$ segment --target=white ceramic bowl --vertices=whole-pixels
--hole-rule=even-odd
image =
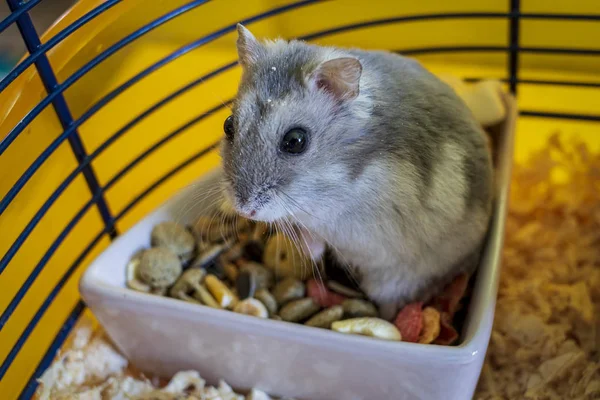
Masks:
[[[195,369],[212,384],[222,378],[235,388],[242,391],[257,387],[274,395],[294,397],[300,399],[468,399],[472,397],[481,369],[491,332],[496,298],[511,168],[516,108],[512,99],[505,96],[509,111],[507,121],[493,133],[498,194],[490,234],[476,279],[473,296],[458,346],[443,346],[384,341],[282,322],[256,318],[129,290],[125,286],[125,267],[129,259],[138,249],[148,247],[151,230],[156,223],[174,219],[191,221],[205,211],[201,202],[182,216],[182,204],[189,206],[192,191],[201,191],[217,179],[218,171],[206,176],[192,189],[180,193],[116,240],[91,264],[81,279],[80,290],[84,299],[112,339],[133,364],[145,372],[167,377],[182,369]]]

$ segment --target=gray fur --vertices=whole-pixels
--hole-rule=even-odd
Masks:
[[[243,65],[244,72],[233,111],[236,122],[236,132],[233,142],[223,141],[222,152],[225,175],[224,192],[234,208],[246,215],[255,210],[255,218],[266,221],[289,220],[308,229],[312,236],[323,240],[334,249],[340,261],[358,268],[363,278],[362,286],[369,296],[392,310],[410,301],[427,299],[432,293],[462,270],[475,268],[474,261],[465,264],[464,259],[476,260],[490,219],[492,196],[492,167],[483,132],[466,106],[452,90],[412,59],[384,52],[324,48],[297,41],[280,41],[263,44],[254,43],[254,54],[260,54],[255,63]],[[362,65],[358,98],[340,104],[329,94],[311,85],[308,76],[322,62],[335,57],[356,57]],[[298,125],[310,132],[309,146],[304,154],[292,156],[278,152],[279,142],[287,130]]]

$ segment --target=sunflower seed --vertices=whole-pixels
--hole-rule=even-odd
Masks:
[[[253,297],[256,290],[256,274],[246,269],[241,271],[240,272],[235,282],[237,292],[238,296],[242,299]]]

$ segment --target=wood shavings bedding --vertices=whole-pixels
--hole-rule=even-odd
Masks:
[[[501,278],[493,331],[485,365],[475,399],[600,399],[600,259],[600,154],[591,154],[583,143],[577,140],[567,141],[557,134],[551,138],[546,148],[533,156],[528,164],[515,167],[512,181],[510,210],[507,222]]]
[[[150,380],[128,368],[128,361],[117,352],[101,330],[94,330],[89,326],[82,326],[75,329],[73,341],[69,349],[60,355],[42,376],[36,398],[40,400],[271,400],[272,398],[262,391],[254,389],[246,396],[236,393],[224,381],[220,381],[218,387],[208,386],[196,371],[180,371],[165,386],[157,379]]]

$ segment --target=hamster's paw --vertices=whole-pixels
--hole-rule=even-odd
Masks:
[[[325,241],[315,236],[316,235],[309,232],[305,229],[301,227],[296,227],[300,235],[300,242],[302,246],[303,251],[310,256],[312,260],[316,261],[321,259],[325,251],[326,246]]]
[[[384,319],[388,321],[393,321],[395,318],[399,310],[397,302],[393,301],[388,301],[390,302],[382,302],[378,303],[380,315],[382,319]]]

